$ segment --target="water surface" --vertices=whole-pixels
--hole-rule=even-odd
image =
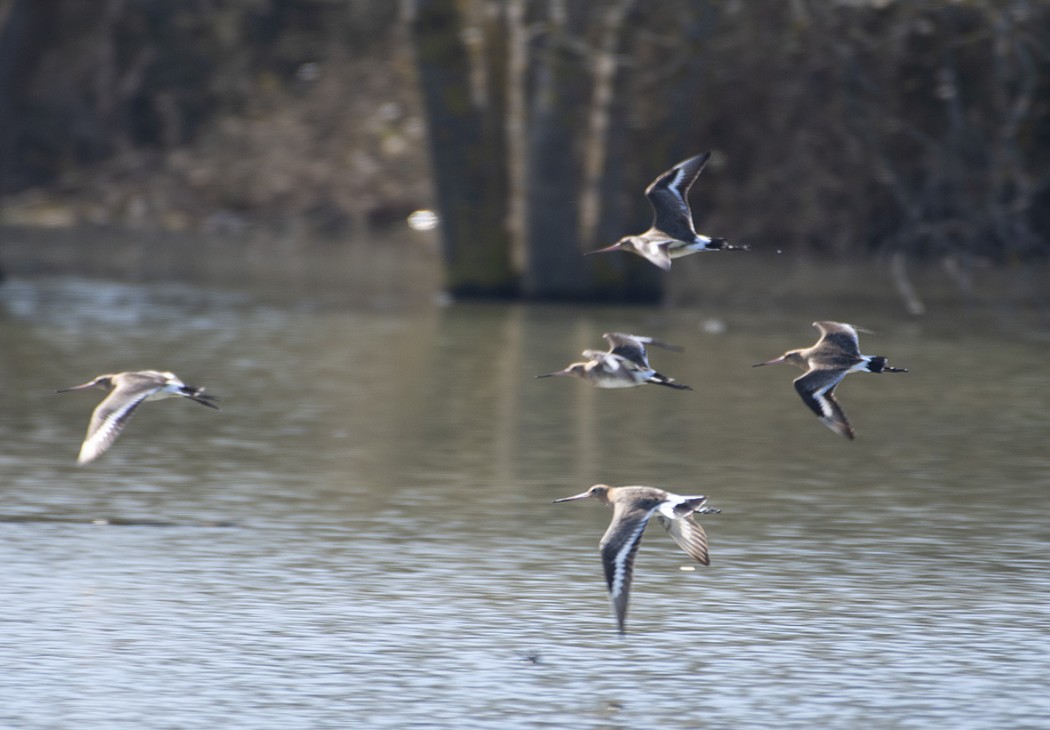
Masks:
[[[246,292],[168,284],[130,285],[78,279],[14,279],[0,287],[0,368],[0,552],[5,609],[0,617],[0,726],[21,728],[640,727],[1047,728],[1050,645],[1047,415],[1050,386],[1044,333],[955,307],[913,322],[888,309],[817,306],[753,313],[714,304],[672,310],[527,306],[340,307],[307,296],[278,302]],[[713,565],[694,570],[655,524],[641,545],[626,638],[616,636],[596,546],[611,514],[597,503],[550,504],[595,482],[649,484],[708,496],[723,514],[705,517]],[[861,336],[864,350],[911,370],[907,375],[850,375],[838,394],[859,435],[851,444],[820,425],[792,390],[793,369],[749,366],[815,340],[817,318],[853,319],[876,332]],[[223,397],[221,413],[174,400],[144,405],[111,451],[86,469],[73,463],[97,395],[53,393],[104,371],[167,368]],[[685,353],[653,352],[654,366],[697,390],[597,391],[567,379],[537,380],[613,329],[650,334],[685,346]]]

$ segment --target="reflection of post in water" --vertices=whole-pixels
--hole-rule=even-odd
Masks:
[[[491,391],[495,396],[491,413],[494,438],[492,458],[496,480],[501,484],[513,484],[519,471],[515,468],[518,457],[520,415],[522,411],[521,370],[523,347],[523,324],[525,309],[519,306],[504,309],[505,315],[500,329],[503,336],[494,339],[499,346],[493,354],[493,370],[495,382]]]

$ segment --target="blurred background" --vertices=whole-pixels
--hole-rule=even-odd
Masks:
[[[391,234],[407,236],[408,222],[423,230],[406,245],[436,267],[442,288],[458,297],[660,301],[674,295],[663,276],[627,255],[581,260],[579,253],[648,226],[650,213],[642,191],[657,174],[683,158],[710,148],[715,154],[692,194],[698,230],[753,246],[753,257],[876,262],[884,280],[913,314],[924,310],[920,268],[933,265],[936,278],[961,296],[973,296],[975,271],[1046,267],[1050,217],[1050,5],[1032,0],[959,2],[712,2],[408,0],[386,3],[320,0],[99,0],[0,0],[0,262],[9,274],[37,266],[77,269],[67,250],[127,234],[181,248],[181,258],[232,256],[235,271],[257,254],[280,269],[297,256],[329,253]],[[115,268],[128,252],[87,257]]]

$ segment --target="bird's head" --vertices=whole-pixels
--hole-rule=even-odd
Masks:
[[[758,363],[752,366],[755,367],[785,363],[795,365],[804,369],[808,366],[800,350],[786,351],[783,355],[772,360]]]
[[[562,370],[544,374],[538,375],[535,377],[541,378],[565,376],[584,377],[587,363],[574,363]]]
[[[113,387],[113,374],[104,374],[99,376],[88,382],[79,385],[57,390],[58,393],[90,389],[94,388],[109,389]]]
[[[586,491],[582,493],[568,497],[554,500],[555,503],[569,501],[579,500],[589,498],[595,498],[604,503],[609,504],[609,495],[613,487],[603,484],[596,484]]]

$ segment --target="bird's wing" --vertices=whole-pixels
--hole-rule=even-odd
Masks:
[[[709,565],[708,543],[706,533],[702,526],[695,520],[691,514],[674,519],[670,519],[661,514],[657,514],[659,521],[667,530],[669,534],[679,548],[702,565]]]
[[[683,352],[684,348],[678,345],[659,340],[649,337],[639,337],[639,339],[647,345],[651,345],[663,349],[675,352]]]
[[[78,457],[78,464],[86,464],[96,459],[108,449],[120,434],[137,407],[150,395],[158,389],[154,386],[144,388],[142,383],[134,382],[118,385],[96,408],[93,412],[86,436]]]
[[[610,352],[635,362],[647,368],[649,367],[647,356],[646,345],[650,345],[675,352],[682,352],[683,348],[677,345],[661,341],[650,337],[634,335],[625,333],[614,332],[602,334],[610,345]]]
[[[670,238],[659,241],[651,241],[646,245],[636,251],[647,260],[665,271],[669,271],[672,265],[672,261],[669,251],[669,245],[675,241]],[[684,240],[691,240],[688,235]]]
[[[812,370],[794,380],[794,386],[805,404],[813,410],[827,427],[849,439],[854,440],[854,432],[844,412],[834,396],[834,389],[845,376],[846,370]]]
[[[670,235],[679,240],[692,241],[696,234],[687,197],[689,190],[709,159],[710,153],[706,152],[681,162],[659,176],[646,188],[646,194],[652,206],[654,213],[653,227]]]
[[[858,359],[861,357],[859,349],[859,341],[857,331],[852,325],[828,321],[820,321],[813,324],[822,334],[821,340],[817,343],[829,343],[840,349],[845,353]]]
[[[614,506],[613,519],[601,541],[600,546],[608,589],[615,612],[620,633],[625,633],[626,612],[633,573],[633,565],[642,535],[654,509],[647,510],[625,508],[620,502]]]
[[[635,369],[632,362],[609,352],[593,350],[585,350],[582,355],[588,360],[587,367],[588,370],[598,369],[603,372],[610,373],[614,373],[624,368],[631,369]]]
[[[644,369],[650,368],[646,353],[645,344],[651,342],[650,338],[646,338],[623,333],[606,333],[602,336],[610,343],[609,354],[621,357],[635,364]]]

